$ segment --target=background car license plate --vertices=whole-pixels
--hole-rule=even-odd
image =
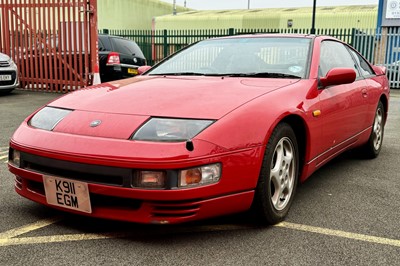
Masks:
[[[50,176],[43,176],[43,179],[46,197],[47,203],[53,205],[57,206],[87,213],[91,213],[92,212],[91,208],[89,192],[87,183],[82,182],[73,180]]]
[[[0,81],[11,81],[12,78],[11,75],[0,75]]]
[[[136,69],[128,68],[128,70],[127,70],[129,74],[138,74],[138,70]]]

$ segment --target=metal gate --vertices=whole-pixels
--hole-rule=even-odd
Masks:
[[[65,92],[77,89],[93,83],[94,74],[98,72],[97,25],[97,0],[1,0],[0,7],[0,20],[1,28],[0,51],[11,56],[19,68],[21,89],[57,92]]]

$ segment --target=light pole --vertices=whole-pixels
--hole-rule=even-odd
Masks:
[[[248,9],[250,9],[250,0],[248,0]]]
[[[312,21],[311,32],[310,32],[311,34],[315,34],[315,23],[316,7],[316,0],[313,0],[313,6]]]

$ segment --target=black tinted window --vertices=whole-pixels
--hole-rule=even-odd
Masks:
[[[140,49],[136,43],[130,40],[119,38],[113,38],[111,39],[112,41],[116,52],[122,53],[120,54],[135,55],[133,56],[144,58],[144,56]]]
[[[107,36],[99,35],[99,39],[98,37],[99,43],[99,51],[111,51],[112,49],[110,41],[109,42],[109,37]]]

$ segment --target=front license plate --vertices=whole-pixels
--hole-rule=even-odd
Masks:
[[[11,75],[0,75],[0,81],[11,81],[12,78]]]
[[[47,203],[53,205],[65,208],[83,212],[88,213],[92,212],[91,208],[89,192],[88,188],[88,184],[83,182],[56,177],[50,176],[43,176],[43,179],[46,197]]]
[[[137,69],[129,68],[127,69],[129,70],[127,70],[129,74],[133,74],[137,75],[138,74],[138,70]]]

